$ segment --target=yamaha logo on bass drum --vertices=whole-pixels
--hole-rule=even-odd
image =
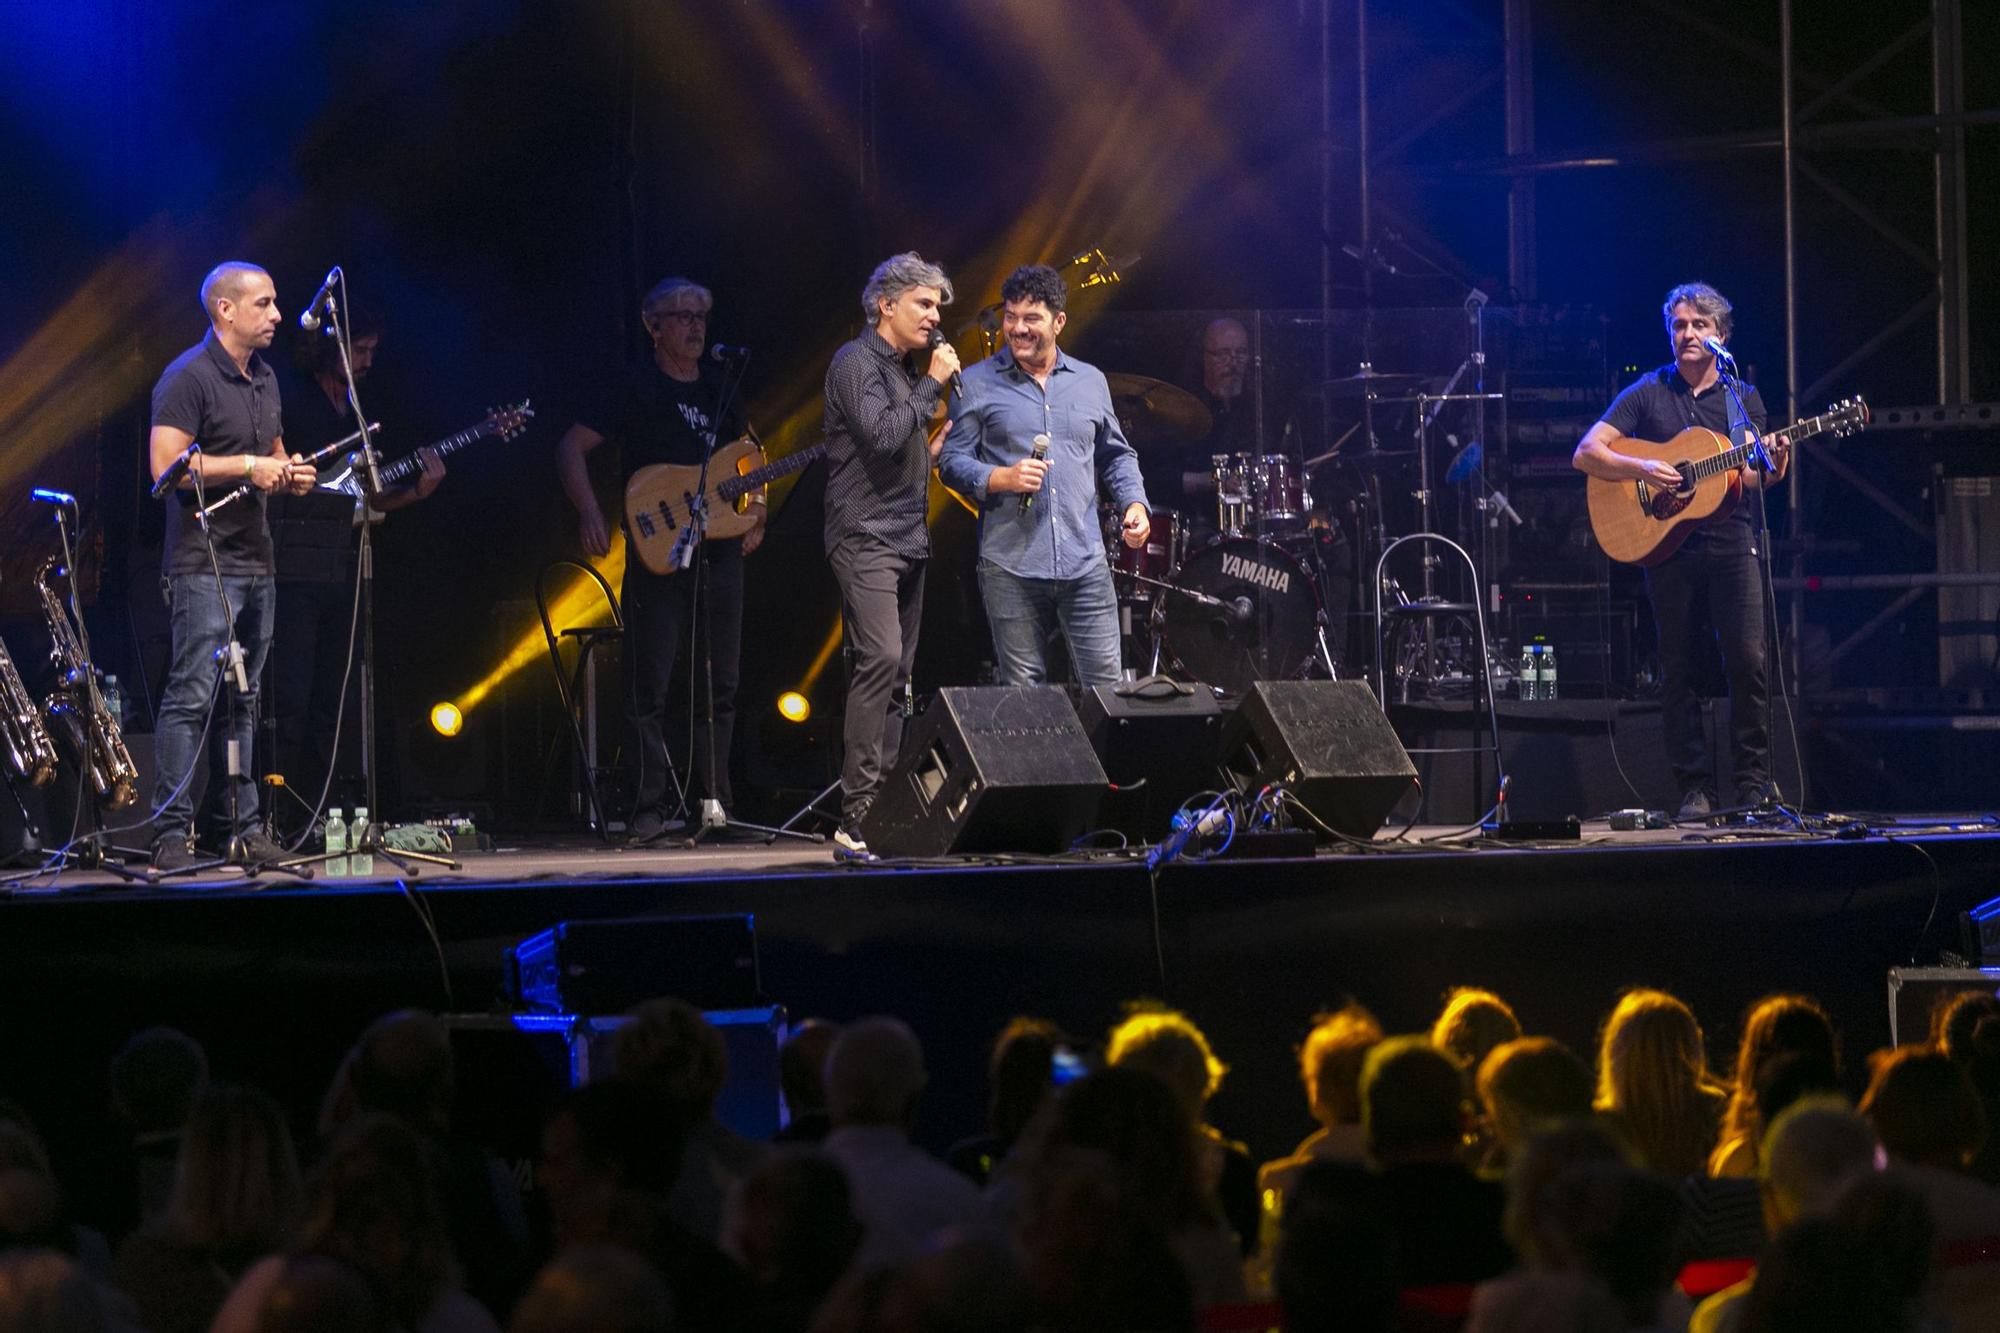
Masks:
[[[1236,555],[1224,555],[1221,561],[1221,572],[1225,577],[1239,579],[1281,594],[1288,592],[1291,576],[1288,571]]]

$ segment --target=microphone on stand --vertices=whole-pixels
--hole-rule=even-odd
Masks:
[[[1030,457],[1038,461],[1045,461],[1050,443],[1050,438],[1046,433],[1034,435]],[[1025,514],[1031,511],[1035,497],[1035,492],[1028,492],[1021,495],[1020,511]]]
[[[748,359],[751,354],[747,347],[716,343],[710,346],[708,354],[711,360],[721,363]]]
[[[74,496],[63,491],[37,487],[31,490],[31,501],[67,507],[74,510],[78,507]]]
[[[320,330],[324,321],[322,315],[331,299],[333,288],[343,275],[340,267],[336,265],[329,272],[320,287],[299,317],[299,326],[308,333]]]
[[[1701,344],[1717,361],[1729,366],[1734,367],[1736,363],[1735,359],[1722,341],[1714,336],[1703,337]]]
[[[954,369],[949,378],[950,386],[953,393],[956,397],[963,398],[963,387],[959,372]],[[928,345],[934,349],[943,344],[945,340],[940,328],[933,326],[928,335]]]
[[[156,501],[164,498],[188,472],[193,456],[201,452],[199,442],[191,441],[189,445],[164,469],[152,487],[151,498]]]

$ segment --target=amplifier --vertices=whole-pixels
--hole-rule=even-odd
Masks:
[[[521,941],[509,950],[505,967],[509,998],[521,1009],[557,1014],[617,1014],[653,997],[674,996],[705,1010],[745,1009],[762,1004],[753,916],[657,917],[566,921]]]

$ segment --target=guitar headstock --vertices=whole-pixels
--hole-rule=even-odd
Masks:
[[[486,433],[504,440],[512,439],[525,430],[527,422],[536,415],[530,406],[531,400],[525,399],[518,403],[504,408],[490,408],[485,424]]]
[[[1860,395],[1855,395],[1831,405],[1823,415],[1826,431],[1837,438],[1843,438],[1867,427],[1872,419],[1872,411]]]

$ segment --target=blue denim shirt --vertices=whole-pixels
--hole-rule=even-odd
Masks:
[[[1136,455],[1116,417],[1106,379],[1097,368],[1058,352],[1046,388],[1017,366],[1006,349],[962,371],[963,393],[956,398],[938,464],[942,481],[961,494],[977,500],[981,509],[980,557],[1019,577],[1072,580],[1106,559],[1106,546],[1098,515],[1098,480],[1100,476],[1119,515],[1133,502],[1148,506]],[[1013,464],[1029,456],[1035,435],[1049,435],[1048,471],[1032,508],[1023,513],[1020,493],[989,493],[987,482],[994,468]]]

